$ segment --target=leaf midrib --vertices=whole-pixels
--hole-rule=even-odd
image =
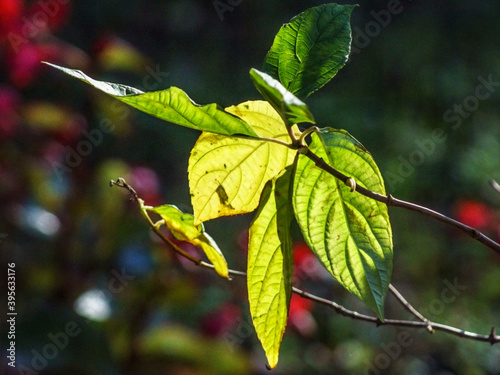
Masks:
[[[325,31],[326,27],[320,32],[318,30],[318,36],[314,40],[314,41],[308,49],[306,54],[305,54],[303,59],[300,59],[297,52],[298,51],[297,47],[297,43],[295,43],[295,57],[296,55],[298,62],[299,60],[299,65],[294,75],[292,80],[288,86],[288,87],[293,94],[295,92],[291,90],[293,88],[297,78],[298,78],[299,74],[303,72],[304,71],[300,69],[298,69],[302,67],[303,61],[307,60],[310,51],[317,42],[318,40]],[[341,14],[342,13],[338,13],[330,22],[334,22]],[[301,27],[304,20],[301,20],[300,24],[298,25],[297,36]],[[297,37],[296,40],[297,42]]]
[[[205,105],[200,105],[193,103],[187,94],[183,90],[179,89],[181,91],[177,94],[185,95],[188,100],[190,100],[193,105],[198,108],[194,110],[200,110],[203,114],[205,118],[204,121],[207,121],[206,118],[213,121],[218,125],[225,130],[225,133],[214,133],[216,134],[231,135],[232,133],[226,125],[216,119],[216,115],[212,116],[207,113],[204,109],[211,104]],[[160,106],[159,110],[164,109],[168,109],[172,110],[176,113],[192,126],[193,129],[200,130],[192,120],[188,118],[176,108],[169,104],[168,106],[164,104],[158,100],[151,100],[156,104]],[[151,94],[153,93],[144,93],[142,94],[121,96],[121,98],[131,98]],[[172,96],[170,92],[172,88],[158,92],[158,95],[167,91],[169,92],[169,103],[171,102]],[[154,116],[160,119],[166,120],[155,113]],[[151,102],[150,99],[145,102]],[[216,108],[216,111],[222,111]],[[225,113],[230,114],[224,111]],[[114,97],[117,98],[117,96]],[[134,102],[137,103],[137,101]]]
[[[267,146],[266,168],[263,173],[263,177],[260,182],[259,186],[261,185],[267,172],[270,168],[269,165],[270,155],[272,154],[271,150],[274,145],[269,142],[265,141],[261,141],[257,139],[249,139],[258,143],[256,147],[252,148],[252,146],[248,144],[236,144],[233,146],[247,146],[251,148],[249,152],[232,170],[227,173],[219,184],[220,187],[235,170],[240,168],[243,163],[254,154],[256,153],[259,148],[263,146]],[[209,196],[209,200],[208,198],[200,211],[200,212],[204,212],[207,206],[211,201],[214,196],[215,196],[216,192],[215,191]],[[210,152],[221,148],[228,147],[228,145],[220,145],[210,150]],[[253,193],[252,198],[248,201],[252,201],[256,195],[260,191],[257,188]],[[286,167],[288,156],[283,160],[283,166]],[[195,165],[205,157],[207,154],[206,152],[197,162]],[[241,184],[238,184],[236,196],[241,188]],[[219,170],[215,171],[210,171],[209,174],[217,172],[224,171],[225,170]],[[274,136],[277,138],[284,136],[288,136],[286,134]],[[197,188],[199,184],[201,179],[198,179],[195,189]]]
[[[341,189],[340,180],[336,178],[334,178],[337,189],[337,193],[339,197],[342,209],[343,221],[346,225],[348,232],[349,236],[353,241],[358,249],[358,253],[360,251],[359,247],[352,232],[350,223],[347,219],[346,207],[348,204],[345,200]],[[323,150],[326,155],[330,165],[335,168],[332,158],[330,154],[327,150],[324,142],[323,137],[319,137],[321,141],[321,145],[323,146],[322,152]],[[365,271],[365,277],[368,283],[370,292],[379,310],[380,308],[375,297],[373,289],[370,284],[367,277]],[[347,267],[356,287],[361,295],[361,291],[357,283],[352,270]],[[378,238],[374,234],[370,225],[367,223],[373,236],[379,244],[379,246],[383,247],[379,242]],[[345,241],[344,254],[345,259],[349,259],[345,253],[347,250],[347,241]],[[380,273],[377,267],[377,275],[380,281],[381,286],[383,283],[380,277]],[[354,206],[349,205],[354,209],[360,213],[362,217],[366,220],[361,212]],[[351,193],[358,193],[356,192],[348,192]],[[325,247],[328,248],[328,247],[325,243]],[[328,172],[322,172],[326,174]],[[326,243],[326,235],[325,237],[325,241]],[[333,207],[334,205],[330,206]],[[325,226],[326,228],[326,221]]]

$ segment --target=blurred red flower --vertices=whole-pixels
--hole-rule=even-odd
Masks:
[[[312,335],[317,329],[317,324],[311,312],[314,305],[313,301],[309,299],[304,298],[296,294],[292,294],[289,312],[288,323],[303,335],[306,336]]]
[[[24,6],[23,1],[19,0],[0,0],[0,35],[5,35],[14,28],[15,28],[21,18],[23,11]]]
[[[70,2],[63,4],[55,0],[38,1],[27,5],[22,0],[0,0],[0,54],[4,54],[5,67],[11,84],[16,87],[23,88],[29,86],[42,70],[41,61],[67,60],[69,56],[68,49],[73,53],[79,51],[73,47],[65,44],[52,35],[51,32],[62,26],[68,18],[70,13]]]
[[[482,203],[472,200],[460,200],[455,205],[455,215],[457,220],[471,227],[481,230],[487,228],[491,222],[494,217],[493,211],[487,206]]]

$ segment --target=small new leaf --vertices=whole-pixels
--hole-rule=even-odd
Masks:
[[[278,174],[285,168],[293,162],[294,152],[288,148],[278,144],[266,141],[231,137],[207,133],[202,133],[191,152],[188,168],[189,178],[189,185],[196,224],[218,217],[246,213],[255,210],[259,203],[260,196],[266,182]],[[279,116],[266,101],[250,101],[225,109],[250,124],[263,136],[279,139],[289,143],[291,141],[283,122]]]
[[[265,59],[263,70],[274,78],[279,80],[285,88],[298,97],[303,99],[322,87],[333,78],[346,62],[350,52],[351,38],[350,16],[355,5],[341,5],[332,3],[318,6],[309,9],[291,19],[289,23],[283,25],[276,36],[272,46]]]
[[[384,316],[384,301],[390,282],[393,253],[391,228],[386,205],[353,191],[342,182],[318,167],[309,158],[300,154],[294,178],[293,203],[296,218],[307,243],[329,272],[348,290],[357,296],[368,306],[373,309],[382,321]],[[336,169],[355,180],[357,184],[377,193],[385,194],[383,179],[377,166],[373,159],[363,146],[345,131],[328,128],[321,130],[321,135],[313,134],[310,150]]]
[[[292,286],[293,260],[290,226],[293,215],[293,209],[289,195],[293,167],[289,166],[282,174],[267,183],[264,189],[260,203],[254,219],[251,224],[249,234],[247,282],[251,316],[259,339],[266,353],[270,368],[274,368],[277,364],[280,346],[286,326]]]
[[[280,115],[287,126],[300,123],[315,123],[314,117],[309,110],[308,106],[289,91],[279,82],[267,74],[259,71],[255,69],[251,69],[250,74],[252,80],[256,88],[262,95],[273,107]]]
[[[227,135],[243,135],[251,137],[259,137],[251,126],[242,120],[226,112],[215,103],[201,106],[192,101],[185,92],[175,86],[165,90],[146,93],[132,87],[119,84],[105,82],[92,79],[80,71],[62,67],[49,63],[45,63],[85,82],[107,94],[137,109],[161,119],[179,125],[198,130]]]
[[[185,241],[190,243],[202,250],[213,265],[217,273],[224,278],[229,278],[227,263],[221,251],[211,236],[206,233],[202,224],[197,226],[194,225],[194,219],[193,215],[180,211],[176,206],[170,205],[164,205],[149,209],[161,216],[165,224],[176,239],[181,241]]]

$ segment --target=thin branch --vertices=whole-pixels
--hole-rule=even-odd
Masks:
[[[123,178],[120,177],[116,180],[118,181],[110,180],[109,186],[111,187],[115,186],[119,187],[124,188],[128,191],[130,195],[129,199],[131,200],[129,201],[134,201],[139,202],[140,198],[139,198],[137,193],[134,188],[127,183]]]
[[[348,309],[340,305],[335,302],[312,294],[304,291],[297,288],[293,288],[293,292],[303,297],[327,306],[331,308],[339,314],[357,320],[365,321],[379,326],[383,325],[390,326],[396,326],[412,328],[423,328],[428,330],[428,325],[431,324],[433,328],[433,331],[441,331],[458,337],[476,341],[487,342],[492,345],[500,342],[500,336],[495,334],[495,327],[492,328],[490,334],[484,335],[471,332],[450,326],[430,321],[424,322],[406,320],[386,319],[382,322],[379,318],[359,313]]]
[[[292,287],[292,292],[302,297],[323,305],[327,306],[340,315],[354,319],[371,323],[379,326],[383,325],[413,328],[424,328],[431,333],[435,331],[441,331],[458,337],[476,341],[487,342],[492,345],[500,342],[500,336],[496,335],[494,326],[488,335],[482,335],[439,323],[432,322],[424,317],[398,292],[396,288],[390,285],[390,290],[404,307],[422,321],[401,320],[393,319],[385,319],[383,323],[379,318],[348,309],[341,305],[333,301],[318,296],[295,287]],[[110,185],[124,188],[128,190],[131,196],[131,200],[135,200],[138,204],[142,214],[146,217],[148,223],[152,229],[164,242],[173,247],[174,251],[192,262],[198,266],[213,270],[216,270],[213,265],[196,258],[186,253],[166,237],[159,230],[159,225],[155,225],[146,212],[148,206],[144,206],[143,200],[139,198],[134,189],[123,180],[125,179],[119,178],[117,182],[111,180]],[[239,277],[246,278],[247,274],[242,271],[229,269],[229,275]]]
[[[493,189],[500,194],[500,186],[496,181],[492,179],[492,180],[489,181],[490,185],[494,188]]]
[[[460,222],[438,212],[422,206],[409,202],[395,198],[391,195],[383,195],[369,190],[359,185],[352,182],[353,178],[345,175],[331,166],[320,157],[314,153],[306,146],[299,147],[299,152],[310,159],[320,168],[343,182],[352,189],[367,197],[383,203],[389,206],[399,207],[425,215],[456,228],[466,233],[476,240],[500,254],[500,244],[485,235],[476,229],[466,225]]]
[[[179,247],[172,241],[163,234],[160,230],[160,225],[153,222],[147,213],[146,210],[151,207],[144,205],[144,201],[140,198],[138,196],[135,190],[122,178],[118,178],[116,182],[113,180],[110,181],[110,186],[115,186],[124,188],[128,190],[130,195],[130,200],[135,201],[138,203],[141,213],[147,221],[152,229],[161,239],[172,247],[175,252],[197,265],[206,267],[207,266],[213,266],[187,253]]]
[[[389,289],[390,291],[396,298],[404,308],[415,316],[423,322],[427,323],[427,330],[431,333],[433,333],[433,330],[431,322],[426,318],[412,306],[396,288],[391,284],[389,284]]]
[[[284,122],[293,145],[296,146],[297,146],[298,142],[298,139],[293,128],[294,124],[284,117],[283,118]],[[285,109],[283,108],[282,108],[283,110]]]
[[[320,129],[316,126],[313,126],[303,131],[298,140],[299,147],[300,146],[308,147],[307,146],[305,142],[305,138],[311,134],[311,133],[320,131],[318,130]]]

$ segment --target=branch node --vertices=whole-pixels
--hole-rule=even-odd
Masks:
[[[393,206],[394,204],[394,196],[393,198],[392,194],[388,194],[387,197],[387,206]]]
[[[350,178],[347,178],[345,182],[344,182],[346,186],[348,186],[350,188],[350,192],[354,192],[356,189],[356,182],[354,178],[352,177],[348,177]]]
[[[324,169],[324,166],[327,165],[328,165],[324,160],[323,158],[319,157],[318,156],[317,160],[313,160],[315,163],[315,165],[322,169]],[[307,149],[308,152],[311,150]]]
[[[491,345],[493,345],[498,342],[498,339],[496,335],[496,331],[495,326],[493,326],[488,337],[488,341],[489,341]]]
[[[123,178],[120,177],[116,180],[118,181],[110,180],[110,187],[115,186],[127,189],[130,195],[130,201],[138,201],[139,198],[136,192]]]
[[[384,325],[384,323],[379,319],[381,318],[377,318],[376,322],[375,320],[376,327],[378,327]]]
[[[297,150],[298,153],[303,155],[307,154],[307,153],[309,150],[307,146],[299,146],[299,148]]]
[[[481,238],[481,233],[476,229],[472,229],[471,233],[471,237],[475,239],[477,239]]]
[[[494,250],[500,253],[500,244],[478,231],[449,217],[425,207],[415,204],[394,198],[392,195],[383,195],[367,189],[362,186],[357,186],[356,191],[365,196],[390,206],[404,208],[431,217],[461,230],[468,234],[475,239]],[[320,157],[313,152],[308,147],[302,148],[301,146],[300,152],[314,162],[316,166],[322,169],[329,174],[345,183],[349,177],[337,170]]]

